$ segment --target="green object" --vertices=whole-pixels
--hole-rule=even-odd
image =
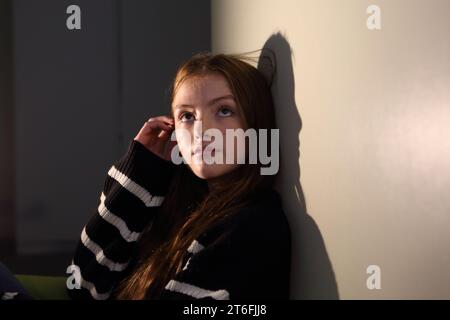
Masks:
[[[66,277],[48,276],[26,275],[16,275],[16,277],[21,283],[31,296],[38,300],[71,300],[67,294],[66,289]]]

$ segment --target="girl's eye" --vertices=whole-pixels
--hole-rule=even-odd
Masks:
[[[179,116],[179,118],[182,122],[186,122],[193,121],[194,119],[194,117],[192,113],[188,112],[184,113]]]
[[[228,107],[221,107],[221,109],[219,111],[219,115],[225,117],[231,116],[233,113],[233,111]]]

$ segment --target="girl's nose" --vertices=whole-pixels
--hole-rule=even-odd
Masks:
[[[198,120],[194,122],[194,136],[195,140],[203,140],[210,139],[211,137],[207,131],[208,129],[213,128],[212,123],[213,122],[206,118],[208,117],[202,117],[204,118]]]

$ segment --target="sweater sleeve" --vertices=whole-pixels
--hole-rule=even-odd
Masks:
[[[109,299],[114,287],[123,277],[127,273],[130,262],[137,249],[137,244],[145,227],[151,222],[163,201],[175,168],[174,164],[159,157],[137,141],[132,140],[125,155],[108,170],[97,208],[92,216],[81,232],[81,237],[76,248],[69,271],[72,273],[73,286],[68,279],[68,294],[73,299]]]
[[[193,241],[188,250],[188,258],[182,270],[175,275],[167,284],[161,295],[161,299],[176,300],[214,300],[259,299],[289,299],[290,253],[290,232],[286,223],[281,220],[264,221],[257,217],[265,214],[264,210],[254,214],[238,213],[246,219],[236,219],[232,224],[228,223],[214,229]],[[215,239],[224,234],[225,230],[231,230],[222,242],[214,243]]]

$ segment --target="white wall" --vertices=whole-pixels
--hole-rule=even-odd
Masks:
[[[450,298],[450,201],[448,197],[450,186],[450,54],[450,2],[446,0],[372,0],[328,0],[214,0],[212,8],[212,38],[214,52],[242,52],[268,47],[274,49],[278,57],[278,69],[273,89],[282,140],[282,176],[280,183],[293,234],[292,298],[390,299],[395,298]],[[366,9],[371,3],[381,7],[381,30],[370,31],[366,26]],[[368,265],[378,265],[381,269],[381,290],[369,290],[366,285]]]

